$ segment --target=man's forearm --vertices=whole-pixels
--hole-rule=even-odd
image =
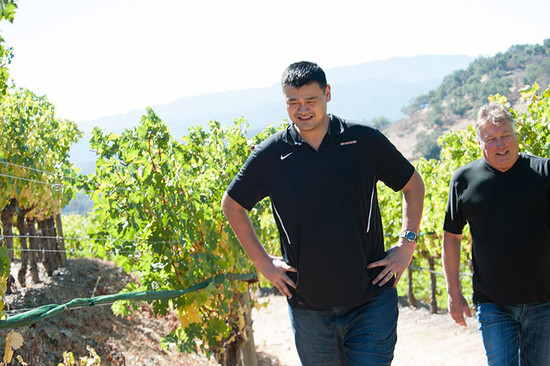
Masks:
[[[459,277],[460,267],[460,253],[462,236],[444,231],[444,236],[442,252],[443,262],[447,286],[447,292],[452,296],[456,296],[461,294],[460,275]]]
[[[226,192],[222,199],[222,210],[241,245],[255,266],[262,265],[262,263],[270,259],[269,255],[259,240],[254,230],[251,222],[245,209],[228,195]]]
[[[403,230],[409,230],[418,233],[422,216],[425,190],[423,181],[419,173],[415,170],[409,181],[402,190],[403,194],[403,221],[402,226]]]

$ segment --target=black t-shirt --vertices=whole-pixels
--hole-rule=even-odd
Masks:
[[[371,282],[380,269],[366,271],[367,264],[384,258],[383,234],[376,192],[376,183],[379,179],[396,191],[402,189],[414,172],[414,168],[378,130],[331,116],[328,132],[317,152],[303,140],[292,125],[268,138],[256,148],[226,191],[236,201],[248,210],[265,197],[271,197],[274,218],[279,230],[282,254],[286,262],[298,270],[298,274],[288,273],[296,282],[297,288],[290,302],[291,306],[313,309],[325,309],[337,306],[349,306],[363,304],[371,299],[374,291]]]
[[[473,242],[472,257],[474,269],[473,287],[475,303],[490,302],[501,305],[520,304],[550,300],[550,159],[525,154],[521,154],[513,167],[505,172],[501,172],[493,168],[482,158],[466,165],[456,171],[452,177],[444,226],[444,230],[456,234],[461,234],[465,224],[469,223]]]

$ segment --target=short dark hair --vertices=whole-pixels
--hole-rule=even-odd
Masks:
[[[291,64],[287,67],[282,76],[281,84],[283,88],[287,86],[298,88],[314,82],[318,83],[321,89],[325,90],[327,85],[326,76],[323,70],[315,63],[307,61],[302,61]]]

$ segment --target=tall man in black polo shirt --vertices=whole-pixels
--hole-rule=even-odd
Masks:
[[[550,365],[550,159],[519,153],[518,139],[510,112],[505,106],[494,103],[481,107],[476,122],[476,130],[483,157],[458,169],[452,177],[444,226],[443,258],[447,282],[450,315],[459,325],[466,325],[464,315],[471,316],[468,304],[462,294],[459,279],[460,249],[464,225],[469,222],[473,243],[472,256],[474,270],[473,285],[473,300],[477,307],[477,315],[489,365]]]
[[[414,250],[423,207],[424,187],[422,180],[414,168],[378,130],[327,114],[327,103],[331,98],[331,90],[320,67],[310,62],[299,62],[289,66],[283,74],[282,85],[288,113],[292,123],[257,146],[229,187],[222,200],[222,208],[238,239],[256,267],[287,298],[299,356],[304,365],[390,365],[396,340],[397,300],[395,285],[410,262]],[[383,233],[375,186],[378,180],[403,193],[403,236],[391,250],[384,252]],[[283,258],[270,256],[257,238],[246,212],[267,195],[271,198],[274,217],[279,230]]]

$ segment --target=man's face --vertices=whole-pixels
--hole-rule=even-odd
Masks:
[[[480,127],[478,142],[481,148],[484,157],[488,164],[497,170],[504,172],[511,168],[514,165],[518,158],[519,150],[517,135],[512,125],[507,123],[499,124],[487,123]]]
[[[283,89],[287,110],[289,117],[297,129],[301,133],[307,133],[319,131],[324,127],[324,122],[328,122],[327,109],[327,102],[331,100],[330,88],[329,84],[324,91],[316,81],[298,88],[286,86]]]

